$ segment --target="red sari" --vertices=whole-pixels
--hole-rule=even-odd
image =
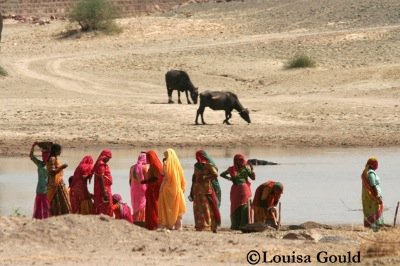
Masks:
[[[163,179],[162,170],[162,164],[155,151],[151,150],[151,151],[147,152],[147,159],[150,166],[149,171],[148,169],[146,180],[143,182],[147,184],[147,189],[145,194],[146,198],[145,216],[145,220],[146,228],[150,230],[156,230],[159,224],[158,213],[158,203],[160,187]]]
[[[93,171],[95,179],[94,182],[94,214],[104,214],[108,215],[112,217],[113,216],[112,199],[112,192],[111,188],[113,179],[108,164],[104,160],[112,158],[112,154],[110,150],[103,150],[99,156],[95,164]],[[101,178],[103,179],[105,196],[103,193],[103,189],[101,185]],[[107,200],[104,200],[106,196]]]
[[[79,214],[91,214],[93,211],[93,205],[90,194],[88,190],[87,183],[91,178],[93,173],[93,160],[90,155],[86,155],[81,161],[75,170],[72,180],[72,183],[70,187],[70,198],[72,213]]]

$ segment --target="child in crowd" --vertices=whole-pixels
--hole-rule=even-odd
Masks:
[[[133,217],[131,211],[131,209],[126,203],[122,202],[122,198],[121,195],[117,194],[113,194],[112,196],[113,204],[112,208],[115,219],[124,219],[131,223],[133,223]]]
[[[38,219],[44,219],[50,217],[50,207],[47,195],[48,173],[47,174],[46,164],[50,154],[51,143],[43,142],[34,142],[31,148],[30,153],[30,158],[37,167],[38,177],[38,181],[36,189],[36,195],[34,205],[33,218]],[[41,148],[42,160],[38,159],[34,154],[35,145]]]

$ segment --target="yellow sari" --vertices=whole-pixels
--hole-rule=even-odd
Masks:
[[[54,216],[71,213],[71,207],[69,197],[69,193],[68,193],[63,180],[63,173],[62,169],[60,172],[54,174],[53,171],[61,166],[61,164],[56,156],[49,157],[49,159],[46,166],[48,171],[48,190],[47,194],[50,205],[50,210],[51,216]]]
[[[160,226],[164,226],[170,229],[181,225],[177,225],[177,221],[179,223],[183,215],[186,211],[186,204],[184,196],[184,192],[186,187],[186,183],[183,169],[177,156],[173,149],[168,149],[164,153],[165,159],[163,167],[164,175],[163,183],[161,185],[159,199],[159,222]]]

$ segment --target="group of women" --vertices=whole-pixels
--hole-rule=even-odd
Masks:
[[[68,213],[85,214],[103,214],[120,219],[125,219],[131,222],[144,226],[150,230],[161,228],[172,230],[182,230],[182,218],[186,211],[186,202],[184,196],[186,188],[186,182],[183,169],[175,150],[169,148],[163,153],[164,157],[162,163],[155,150],[140,153],[136,163],[130,168],[129,177],[132,210],[122,199],[120,195],[112,193],[113,178],[108,163],[113,153],[109,150],[103,150],[95,162],[90,155],[85,155],[75,170],[70,182],[69,193],[63,181],[63,171],[68,165],[61,164],[58,157],[61,153],[61,146],[53,143],[35,143],[31,147],[30,157],[37,166],[38,170],[38,184],[33,217],[39,219]],[[283,186],[281,182],[269,181],[264,183],[257,187],[253,199],[250,180],[255,180],[256,176],[252,166],[242,154],[235,154],[232,165],[219,176],[232,182],[230,194],[230,207],[231,229],[238,230],[243,226],[252,223],[264,223],[278,227],[278,215],[276,207],[283,192]],[[218,168],[212,158],[203,150],[198,150],[196,156],[189,198],[193,203],[195,229],[201,231],[206,229],[216,232],[221,222],[221,215],[219,210],[221,199],[221,191],[218,179]],[[370,158],[362,174],[363,189],[362,194],[365,226],[376,228],[383,224],[382,214],[383,206],[380,188],[380,180],[375,171],[378,165],[376,158]],[[42,161],[34,155],[34,146],[40,146],[42,154]],[[94,178],[93,196],[88,189],[88,185]]]
[[[37,167],[38,171],[38,180],[33,217],[39,219],[70,213],[81,214],[103,214],[120,219],[125,219],[131,222],[142,223],[149,229],[153,230],[162,227],[179,230],[182,228],[182,217],[186,210],[184,195],[186,184],[183,169],[177,156],[173,149],[167,149],[164,153],[163,164],[154,150],[140,153],[137,163],[132,166],[130,170],[129,182],[131,191],[132,211],[128,204],[124,203],[120,195],[112,193],[113,178],[108,163],[112,158],[112,152],[106,149],[101,152],[96,161],[89,155],[84,156],[71,177],[68,189],[63,180],[64,170],[69,165],[60,163],[61,148],[59,144],[47,142],[36,142],[31,146],[30,157]],[[37,145],[41,149],[42,161],[34,155],[34,150]],[[89,191],[88,186],[93,178],[94,182],[93,195]]]

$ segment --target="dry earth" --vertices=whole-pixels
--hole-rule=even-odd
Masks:
[[[0,156],[25,155],[33,141],[48,139],[59,142],[67,148],[82,147],[128,147],[181,146],[197,148],[210,146],[225,147],[255,146],[262,147],[307,147],[396,146],[400,144],[399,130],[400,60],[400,2],[396,0],[332,0],[328,1],[306,0],[247,0],[219,3],[190,4],[177,7],[172,11],[141,17],[124,18],[117,21],[124,31],[120,34],[110,36],[92,33],[60,39],[62,33],[76,26],[60,19],[42,27],[5,20],[1,46],[0,65],[8,71],[9,76],[0,78]],[[299,231],[312,236],[313,240],[281,240],[289,228],[277,232],[270,230],[255,234],[241,234],[222,229],[218,234],[193,232],[192,226],[181,232],[151,232],[103,217],[64,216],[41,221],[17,217],[0,217],[0,265],[74,265],[78,264],[105,265],[168,264],[172,265],[237,264],[246,265],[246,255],[250,250],[267,251],[268,255],[293,253],[314,256],[323,249],[334,255],[362,250],[362,265],[399,265],[399,231],[391,228],[375,233],[357,227],[343,226],[330,229],[305,227]],[[205,111],[206,126],[194,126],[197,106],[184,104],[168,104],[164,76],[169,69],[182,69],[188,72],[193,82],[201,90],[230,90],[237,93],[243,105],[250,109],[252,122],[249,126],[234,112],[231,126],[223,125],[223,112]],[[317,68],[289,70],[283,68],[286,61],[301,50],[316,59]],[[372,255],[371,247],[379,247],[380,254]]]
[[[68,215],[42,220],[33,220],[29,218],[13,217],[0,217],[0,265],[175,265],[251,265],[247,260],[248,252],[257,250],[261,255],[260,265],[270,264],[275,265],[327,265],[318,261],[317,254],[325,251],[332,261],[334,256],[347,258],[349,251],[352,257],[360,252],[360,263],[352,263],[358,265],[400,265],[399,248],[399,229],[386,229],[376,233],[364,229],[359,226],[338,226],[334,227],[308,222],[298,226],[285,226],[279,231],[272,229],[257,233],[245,234],[224,229],[215,234],[208,232],[195,232],[192,226],[185,227],[183,231],[149,231],[122,221],[103,216],[90,216]],[[310,262],[299,263],[297,256],[302,256],[305,261],[308,255]],[[256,262],[257,255],[249,256],[249,261]],[[328,265],[338,265],[343,263],[328,263]],[[264,263],[273,260],[280,263]],[[321,261],[327,256],[319,256]]]
[[[297,147],[386,146],[399,145],[400,48],[399,1],[344,1],[261,1],[251,0],[222,3],[188,4],[165,13],[117,20],[123,30],[122,34],[107,36],[100,34],[81,35],[69,38],[59,38],[60,34],[74,26],[65,21],[53,21],[50,25],[38,26],[5,20],[0,64],[9,72],[9,76],[0,78],[1,93],[0,126],[0,155],[23,155],[33,140],[51,139],[71,148],[79,146],[216,146],[224,147],[253,146]],[[184,104],[168,104],[164,76],[169,69],[185,69],[199,90],[230,90],[237,93],[243,105],[251,111],[252,124],[248,125],[234,112],[231,126],[223,125],[224,112],[205,111],[206,126],[194,126],[197,106]],[[283,65],[298,51],[304,51],[316,60],[318,67],[309,69],[284,70]]]

